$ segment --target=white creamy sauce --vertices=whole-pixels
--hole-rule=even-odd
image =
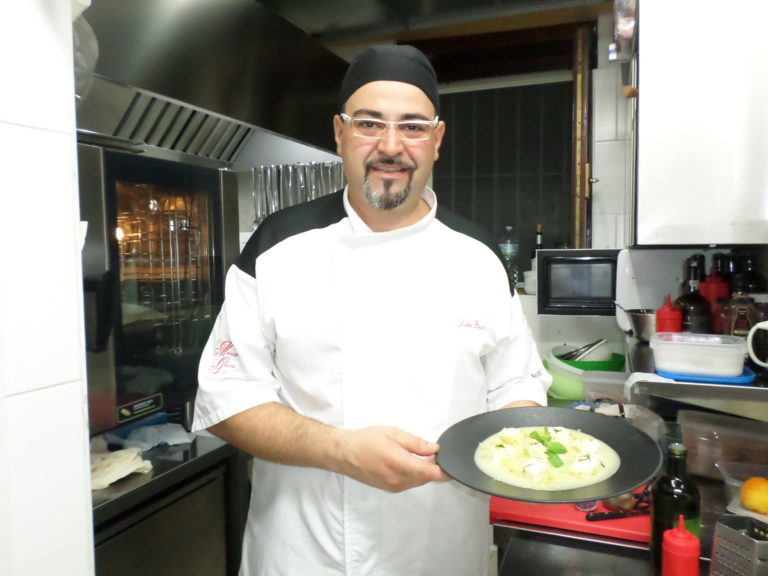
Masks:
[[[474,459],[479,469],[496,480],[518,487],[539,490],[568,490],[598,483],[612,476],[619,469],[620,457],[610,446],[592,436],[577,430],[560,427],[525,427],[521,428],[505,428],[481,442],[475,452]],[[536,431],[541,438],[549,434],[549,439],[565,448],[565,452],[557,455],[563,465],[557,467],[550,460],[550,453],[544,443],[529,436]]]

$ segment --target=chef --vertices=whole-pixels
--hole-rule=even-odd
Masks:
[[[260,225],[227,275],[225,302],[201,359],[193,429],[209,431],[254,456],[251,502],[243,545],[241,576],[479,576],[487,573],[490,539],[487,497],[455,484],[436,463],[437,437],[451,425],[469,416],[504,407],[544,405],[549,381],[517,298],[487,233],[438,205],[436,194],[427,186],[447,126],[440,119],[436,76],[427,58],[413,47],[392,45],[367,48],[352,62],[342,82],[338,114],[333,117],[334,134],[348,184],[342,191],[274,213]]]

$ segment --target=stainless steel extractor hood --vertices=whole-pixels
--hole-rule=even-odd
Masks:
[[[95,0],[83,14],[98,40],[98,54],[93,85],[78,106],[78,129],[229,162],[255,129],[263,129],[328,151],[335,148],[329,119],[337,112],[337,91],[347,63],[254,0],[217,0],[211,3],[194,0]]]
[[[225,163],[232,163],[247,140],[257,129],[251,125],[189,105],[185,103],[133,87],[122,85],[101,76],[95,76],[92,85],[78,107],[78,128],[82,139],[88,140],[89,135],[104,136],[141,145],[146,145],[181,154],[190,154]]]

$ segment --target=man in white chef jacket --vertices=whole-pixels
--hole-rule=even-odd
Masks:
[[[367,49],[352,62],[341,86],[339,114],[333,117],[333,129],[349,186],[340,192],[275,213],[261,224],[226,277],[226,300],[201,359],[194,428],[209,431],[254,456],[253,486],[241,567],[242,576],[478,576],[488,573],[488,498],[453,482],[435,462],[438,436],[451,425],[470,416],[506,406],[544,405],[550,380],[540,361],[533,338],[491,239],[476,226],[438,206],[436,195],[427,185],[446,127],[440,118],[436,76],[424,54],[409,46],[380,46]]]

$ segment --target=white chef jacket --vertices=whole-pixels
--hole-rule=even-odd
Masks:
[[[543,367],[518,300],[510,291],[505,271],[488,238],[482,238],[472,224],[438,207],[432,190],[423,193],[431,212],[414,226],[374,234],[350,207],[347,190],[278,212],[266,220],[247,243],[239,262],[227,273],[225,302],[201,359],[193,429],[202,430],[260,403],[281,402],[301,414],[330,425],[351,429],[380,424],[395,426],[434,442],[447,427],[465,418],[523,398],[545,404],[550,378]],[[251,503],[244,541],[241,576],[477,576],[486,574],[489,540],[487,497],[452,482],[434,483],[393,494],[325,470],[290,466],[254,459]]]

